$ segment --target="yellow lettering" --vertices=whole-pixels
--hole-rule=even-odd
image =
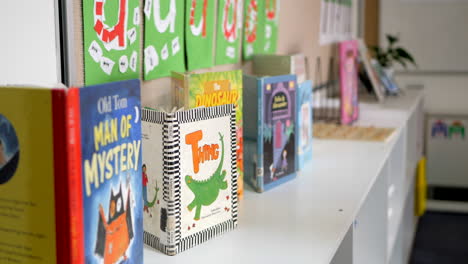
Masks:
[[[93,156],[90,164],[89,160],[85,160],[85,181],[86,195],[89,197],[91,194],[91,184],[94,183],[95,188],[99,188],[99,184],[97,162],[96,154],[93,154]]]

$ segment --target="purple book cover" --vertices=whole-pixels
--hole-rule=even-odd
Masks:
[[[267,190],[267,185],[282,182],[282,179],[295,174],[296,170],[295,165],[296,154],[295,147],[295,128],[296,112],[295,105],[297,84],[295,75],[288,75],[269,78],[265,79],[263,87],[263,99],[264,105],[263,118],[264,122],[263,135],[263,150],[264,156],[263,160],[264,176],[264,184]]]

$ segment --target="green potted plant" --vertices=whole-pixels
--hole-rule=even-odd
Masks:
[[[382,47],[376,46],[371,47],[371,49],[374,53],[375,58],[380,64],[384,69],[389,76],[393,76],[394,70],[394,64],[400,64],[403,68],[407,69],[409,63],[417,67],[417,65],[412,55],[404,48],[398,45],[399,39],[398,37],[393,35],[387,34],[386,37],[388,44],[386,48]]]

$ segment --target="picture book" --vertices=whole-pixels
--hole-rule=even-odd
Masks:
[[[359,113],[358,88],[358,71],[357,66],[358,44],[356,40],[351,40],[349,41],[341,42],[339,46],[340,66],[340,80],[341,102],[341,122],[344,126],[352,123],[358,119]]]
[[[174,100],[173,104],[179,107],[183,107],[187,109],[203,106],[208,107],[227,104],[235,104],[236,108],[236,117],[237,155],[238,179],[238,187],[239,195],[242,196],[243,192],[243,179],[244,175],[243,158],[243,103],[242,99],[243,95],[242,70],[234,70],[236,71],[218,72],[212,72],[200,74],[189,74],[173,73],[173,80]]]
[[[377,60],[373,59],[372,58],[371,63],[374,69],[378,75],[381,83],[385,88],[386,93],[390,94],[391,95],[397,95],[401,92],[400,89],[393,78],[387,74],[387,73],[380,64]]]
[[[381,102],[385,100],[385,89],[381,83],[380,83],[378,74],[373,67],[371,62],[371,58],[367,48],[366,45],[362,39],[358,39],[359,51],[359,57],[364,67],[365,72],[368,80],[369,80],[371,86],[379,102]]]
[[[288,75],[271,77],[259,77],[244,75],[244,105],[245,119],[244,124],[245,168],[247,173],[245,178],[259,193],[268,190],[289,180],[296,176],[296,141],[295,137],[296,129],[296,95],[297,85],[296,76],[292,75]]]
[[[312,98],[312,88],[313,86],[312,81],[308,80],[299,85],[296,93],[297,97],[296,102],[297,102],[296,115],[297,120],[296,121],[296,140],[297,148],[296,146],[297,156],[296,160],[297,164],[297,169],[300,170],[304,167],[306,163],[312,159],[312,133],[313,129]]]
[[[237,193],[236,128],[235,124],[236,116],[234,104],[212,107],[201,107],[185,111],[163,112],[145,108],[142,112],[143,162],[144,240],[146,244],[169,255],[174,255],[206,241],[237,226]]]
[[[268,55],[262,54],[260,55],[254,55],[253,60],[253,74],[259,76],[272,76],[294,74],[297,76],[297,82],[300,84],[309,79],[308,70],[308,63],[307,58],[304,54],[284,55]]]
[[[58,89],[23,87],[0,87],[0,227],[0,235],[6,242],[0,244],[0,263],[7,259],[12,263],[30,263],[32,257],[36,262],[56,264],[71,263],[143,263],[143,209],[141,199],[141,158],[140,85],[139,80],[134,80],[82,88]]]

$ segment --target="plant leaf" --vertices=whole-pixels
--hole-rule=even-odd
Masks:
[[[395,50],[396,52],[400,57],[405,59],[409,61],[414,65],[416,66],[416,63],[414,59],[411,54],[404,49],[400,47],[397,47]]]
[[[391,46],[397,42],[399,41],[397,40],[399,40],[397,36],[392,36],[394,35],[387,34],[386,36],[388,41],[390,45]]]

